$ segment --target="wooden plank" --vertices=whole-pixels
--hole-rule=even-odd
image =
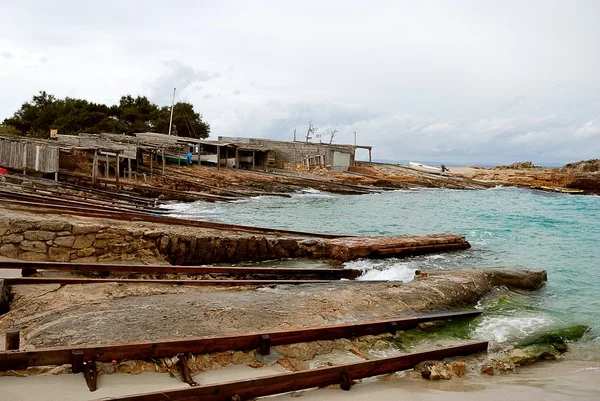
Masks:
[[[150,341],[122,344],[93,346],[56,347],[27,351],[0,352],[0,371],[15,369],[24,369],[28,367],[71,363],[73,351],[81,355],[84,360],[108,361],[130,359],[148,359],[154,357],[163,357],[172,356],[182,352],[190,352],[194,354],[201,354],[233,350],[241,350],[256,349],[260,347],[262,337],[268,335],[272,346],[312,341],[333,340],[339,338],[348,338],[369,335],[377,335],[387,333],[392,322],[400,329],[407,329],[416,327],[420,323],[445,319],[473,318],[480,315],[482,311],[468,311],[461,312],[428,314],[419,316],[354,323],[321,326],[304,328],[221,336],[188,338],[159,341]]]
[[[342,383],[344,380],[350,387],[352,380],[360,379],[394,372],[411,368],[422,362],[429,360],[439,360],[450,357],[459,356],[464,356],[487,351],[488,342],[474,342],[468,344],[436,349],[428,351],[412,353],[399,356],[321,368],[304,371],[274,375],[255,379],[248,379],[182,389],[106,398],[100,400],[145,401],[200,400],[205,401],[229,401],[233,399],[252,399],[282,393]]]
[[[0,269],[18,269],[29,268],[39,270],[56,270],[74,272],[98,272],[121,273],[127,272],[134,273],[152,273],[198,275],[203,274],[246,275],[270,275],[279,276],[283,275],[306,276],[318,276],[330,279],[346,278],[351,279],[358,277],[362,271],[351,269],[313,268],[278,268],[258,267],[190,266],[150,265],[116,264],[80,263],[44,262],[30,262],[6,260],[0,260]]]

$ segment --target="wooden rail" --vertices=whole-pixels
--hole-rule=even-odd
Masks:
[[[153,265],[114,264],[92,263],[31,262],[15,261],[0,261],[0,269],[51,270],[85,273],[97,272],[102,273],[140,273],[171,274],[199,275],[206,274],[237,276],[265,276],[276,277],[287,276],[318,277],[322,279],[336,280],[341,278],[354,279],[360,275],[361,271],[353,269],[313,268],[279,268],[257,267],[232,267],[210,266],[187,266]]]
[[[411,368],[424,361],[431,360],[438,360],[455,356],[462,356],[487,351],[488,342],[474,342],[468,344],[436,349],[428,351],[412,353],[400,356],[347,364],[304,371],[274,375],[260,378],[235,381],[210,385],[191,387],[186,389],[168,390],[157,392],[117,397],[104,398],[101,400],[142,401],[162,401],[187,400],[218,401],[247,400],[282,393],[337,384],[341,384],[342,389],[349,390],[355,380],[394,372]]]
[[[26,351],[8,351],[0,352],[0,371],[19,369],[25,369],[29,367],[72,363],[73,353],[79,354],[82,360],[107,361],[129,359],[144,359],[171,356],[184,352],[199,354],[233,350],[261,349],[261,353],[268,354],[271,346],[313,341],[320,341],[369,335],[376,335],[414,328],[420,323],[444,319],[472,318],[480,315],[482,311],[467,311],[465,312],[441,313],[376,321],[322,326],[236,335],[190,338],[162,341],[149,341],[133,343],[98,346],[55,347]]]

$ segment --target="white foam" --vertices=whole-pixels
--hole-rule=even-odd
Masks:
[[[302,197],[321,198],[332,198],[334,197],[330,194],[311,188],[307,188],[299,191],[294,194],[293,196],[298,197]]]
[[[382,260],[361,259],[356,261],[349,262],[345,264],[345,268],[360,270],[364,273],[356,280],[363,281],[392,281],[409,282],[413,280],[416,268],[409,263],[401,263],[394,259]]]
[[[515,339],[524,337],[532,334],[542,328],[551,326],[555,323],[549,318],[542,316],[525,316],[521,317],[487,317],[483,318],[474,331],[475,337],[485,340],[496,342],[504,342]]]

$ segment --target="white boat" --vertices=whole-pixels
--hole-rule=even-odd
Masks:
[[[426,165],[419,163],[413,162],[409,162],[409,168],[419,171],[428,173],[433,174],[441,175],[445,175],[449,174],[449,170],[442,165],[441,167],[431,166]]]

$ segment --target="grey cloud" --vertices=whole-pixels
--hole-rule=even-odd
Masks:
[[[162,62],[168,70],[152,83],[150,94],[151,99],[162,105],[170,104],[172,99],[173,88],[177,88],[177,92],[181,94],[188,90],[198,90],[202,88],[201,83],[220,77],[220,73],[215,73],[203,71],[198,71],[190,66],[174,60]]]
[[[1,51],[0,52],[0,58],[3,58],[8,60],[12,58],[12,54],[9,51],[3,50]]]

